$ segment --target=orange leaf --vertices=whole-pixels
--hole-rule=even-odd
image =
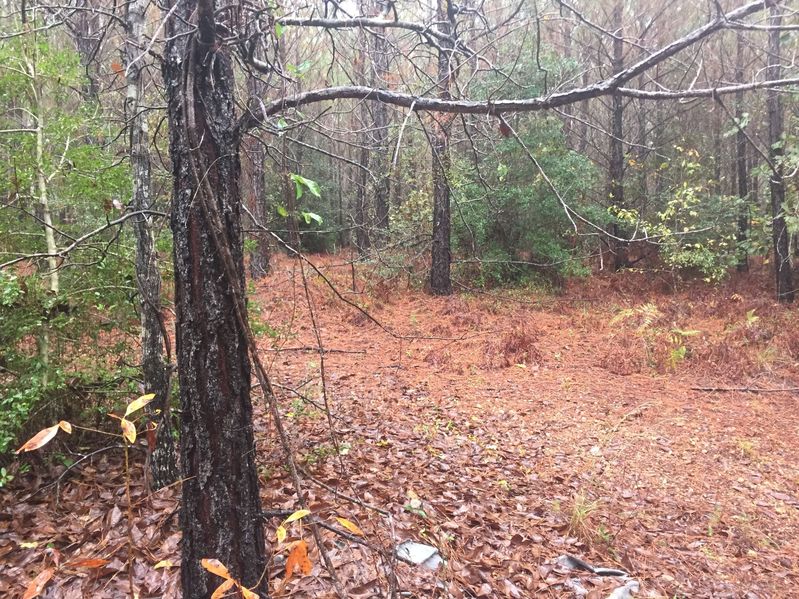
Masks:
[[[308,557],[308,553],[307,544],[304,540],[300,540],[294,545],[289,554],[286,563],[286,573],[285,578],[287,582],[293,575],[295,569],[299,569],[303,575],[309,575],[312,569],[312,565]]]
[[[219,599],[223,597],[230,589],[236,585],[236,581],[231,578],[227,578],[219,587],[217,587],[211,596],[211,599]]]
[[[111,69],[112,69],[114,73],[118,74],[122,72],[123,71],[123,67],[120,63],[116,61],[112,61],[111,64]]]
[[[41,430],[16,451],[17,454],[36,450],[45,445],[54,438],[60,428],[67,432],[71,432],[71,425],[65,421],[61,421],[60,423],[50,427]]]
[[[38,596],[43,590],[46,585],[55,573],[55,568],[47,568],[39,573],[29,584],[22,598],[23,599],[32,599]]]
[[[217,559],[202,559],[201,562],[202,567],[208,571],[222,578],[227,580],[232,578],[227,568]]]
[[[66,565],[72,567],[99,568],[104,566],[109,563],[109,560],[97,558],[88,558],[67,563]]]

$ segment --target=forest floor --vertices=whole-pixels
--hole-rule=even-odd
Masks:
[[[602,275],[569,284],[557,296],[528,290],[466,292],[441,299],[410,288],[401,279],[385,280],[374,265],[359,265],[355,273],[342,257],[313,257],[324,277],[304,266],[317,328],[311,318],[299,261],[279,257],[271,275],[256,285],[253,301],[268,329],[261,337],[262,348],[302,470],[308,505],[317,518],[342,530],[336,516],[356,523],[366,536],[349,538],[322,530],[336,572],[349,597],[382,597],[388,587],[385,565],[391,562],[400,588],[410,597],[606,597],[625,581],[570,569],[558,557],[565,555],[628,572],[641,585],[636,597],[799,597],[799,313],[774,303],[764,274],[734,278],[718,288],[696,283],[674,291],[664,280],[641,274]],[[19,477],[0,498],[0,595],[17,598],[37,573],[46,572],[43,597],[123,597],[133,584],[140,597],[176,597],[179,554],[175,487],[148,495],[143,486],[139,453],[132,454],[130,527],[122,458],[108,451],[71,472],[59,485],[26,497],[59,474],[36,471]],[[265,531],[273,551],[273,597],[334,597],[332,583],[306,524],[289,523],[287,541],[278,545],[274,538],[282,517],[269,518]],[[256,392],[256,435],[265,510],[299,510],[274,426]],[[437,547],[446,562],[437,571],[390,560],[394,546],[406,539]],[[309,540],[312,573],[285,581],[283,573],[288,544],[301,538]],[[316,331],[326,351],[320,360]]]

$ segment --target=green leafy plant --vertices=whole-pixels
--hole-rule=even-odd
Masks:
[[[0,467],[0,488],[4,487],[14,479],[14,475],[10,473],[6,467]]]

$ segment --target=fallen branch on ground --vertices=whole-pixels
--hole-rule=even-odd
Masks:
[[[691,387],[691,390],[705,392],[734,392],[757,393],[766,393],[799,392],[799,387],[784,388],[778,389],[770,389],[747,387]]]

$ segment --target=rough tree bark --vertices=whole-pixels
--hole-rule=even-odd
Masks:
[[[99,12],[95,12],[92,0],[78,0],[76,6],[84,9],[75,11],[72,19],[66,19],[65,22],[75,42],[76,47],[86,78],[86,82],[82,87],[82,94],[85,100],[96,104],[99,103],[100,83],[99,67],[100,63],[97,57],[104,34]]]
[[[580,154],[584,156],[587,156],[589,137],[589,120],[591,115],[590,110],[590,104],[588,100],[579,103],[580,109],[581,121],[579,127],[579,140],[577,145],[577,149]],[[583,71],[581,80],[583,85],[587,85],[589,78],[589,69],[585,68]]]
[[[742,91],[735,94],[735,117],[739,125],[735,140],[735,155],[737,190],[741,203],[738,214],[736,240],[738,245],[737,252],[738,256],[737,269],[740,273],[748,271],[748,253],[745,246],[748,236],[750,218],[749,209],[749,186],[747,162],[747,142],[746,135],[742,127],[742,123],[744,115],[744,94]],[[735,82],[739,84],[744,82],[744,41],[743,36],[739,35],[737,41],[735,75]]]
[[[563,134],[566,146],[570,148],[575,148],[574,140],[575,121],[572,117],[575,109],[574,105],[568,105],[563,108]],[[571,64],[572,56],[572,37],[575,24],[564,18],[560,32],[562,39],[563,55],[566,62]],[[564,9],[561,6],[561,14]]]
[[[266,148],[260,139],[251,136],[244,151],[245,161],[243,168],[245,175],[245,200],[253,216],[259,224],[266,225],[266,218],[268,213],[264,185],[264,170],[266,158]],[[249,257],[249,272],[253,280],[261,279],[269,273],[271,253],[269,240],[266,233],[257,230],[252,233],[254,245]],[[255,76],[251,74],[247,81],[247,88],[251,98],[263,98],[266,93],[266,85]]]
[[[639,185],[638,193],[640,198],[639,203],[640,214],[644,217],[648,216],[648,210],[650,202],[649,193],[649,181],[647,165],[647,160],[649,153],[648,147],[649,135],[649,111],[643,100],[639,100],[637,107],[637,121],[638,127],[637,142],[639,145],[636,149],[635,153],[637,165]],[[647,81],[642,75],[639,79],[639,88],[646,89]]]
[[[155,427],[154,438],[148,458],[151,485],[157,489],[173,483],[178,478],[177,457],[173,440],[169,402],[171,367],[164,353],[169,350],[161,313],[161,277],[157,262],[151,218],[143,213],[134,220],[134,233],[136,241],[136,272],[140,301],[143,388],[146,393],[154,393],[156,397],[148,406],[148,414]],[[126,6],[126,34],[125,55],[127,86],[125,106],[130,133],[130,159],[132,175],[132,197],[131,208],[136,211],[152,210],[153,199],[151,195],[151,164],[148,147],[149,141],[145,111],[141,108],[142,80],[141,54],[144,50],[143,35],[147,0],[132,0]]]
[[[785,197],[785,186],[782,161],[784,151],[781,145],[784,127],[783,109],[779,92],[772,88],[768,88],[766,100],[767,105],[770,154],[772,169],[769,183],[773,221],[772,229],[777,300],[786,304],[794,301],[793,278],[789,247],[789,234],[782,208]],[[781,76],[781,32],[778,28],[782,23],[782,15],[781,8],[775,5],[770,7],[770,25],[776,28],[769,32],[767,78],[776,79]]]
[[[43,92],[38,68],[39,56],[38,46],[33,46],[31,56],[27,56],[28,76],[30,80],[30,95],[31,103],[28,115],[34,121],[35,141],[36,192],[38,196],[38,214],[44,229],[44,236],[48,255],[46,272],[44,276],[47,281],[48,289],[52,296],[57,296],[60,291],[59,261],[56,256],[58,250],[55,237],[48,183],[50,179],[45,171],[45,118],[43,104]],[[41,331],[37,338],[38,350],[42,368],[42,386],[47,387],[50,379],[50,327],[46,318]]]
[[[620,209],[625,207],[624,188],[624,147],[623,134],[624,99],[620,93],[614,92],[611,97],[611,134],[609,147],[608,198],[612,205]],[[624,69],[623,42],[623,3],[618,1],[614,8],[613,15],[614,38],[612,48],[612,56],[611,67],[614,74],[619,73]],[[628,266],[627,243],[619,238],[624,237],[623,229],[616,221],[611,228],[613,237],[609,243],[612,250],[614,270],[618,271]]]
[[[356,174],[357,182],[355,213],[355,232],[356,246],[358,250],[359,256],[365,256],[368,252],[371,246],[368,203],[369,171],[370,153],[367,135],[358,135],[360,148],[358,151],[360,168]],[[362,114],[368,114],[365,108]]]
[[[371,247],[369,202],[370,164],[371,151],[370,146],[371,141],[368,130],[371,125],[372,118],[370,114],[369,103],[363,102],[360,106],[356,116],[359,121],[357,128],[356,141],[358,148],[358,161],[361,167],[357,171],[356,175],[355,222],[355,243],[360,257],[364,257]],[[367,80],[365,55],[368,51],[369,44],[365,32],[361,32],[360,39],[362,47],[365,51],[355,60],[355,75],[359,83],[365,83]],[[368,7],[368,3],[363,3],[362,9]]]
[[[452,120],[449,115],[439,114],[433,117],[432,137],[433,216],[430,285],[431,292],[436,295],[448,295],[452,293],[451,272],[450,230],[451,221],[450,192],[448,180],[451,162],[449,142]],[[449,38],[455,30],[454,24],[455,10],[451,0],[437,0],[437,18],[439,32],[448,37],[446,41],[441,41],[438,57],[437,89],[437,97],[444,100],[451,100],[453,45]]]
[[[390,168],[391,154],[388,146],[389,126],[389,116],[388,105],[378,101],[373,104],[372,109],[374,125],[374,138],[375,152],[378,162],[375,169],[376,180],[374,193],[375,215],[375,225],[377,229],[377,242],[384,242],[389,228],[389,202],[391,189]],[[370,38],[370,53],[372,65],[372,87],[386,90],[389,67],[389,45],[385,37],[385,28],[378,28]],[[378,0],[374,5],[382,12],[388,13],[389,3],[384,0]]]
[[[255,458],[246,321],[241,309],[245,298],[239,183],[239,137],[236,125],[233,66],[226,49],[217,42],[213,0],[185,0],[167,8],[174,11],[167,24],[164,75],[168,104],[171,160],[174,180],[172,218],[174,256],[177,357],[181,404],[180,455],[184,478],[181,503],[182,554],[181,575],[184,598],[206,599],[222,581],[201,568],[201,558],[218,558],[236,579],[262,596],[267,596],[266,555]]]

